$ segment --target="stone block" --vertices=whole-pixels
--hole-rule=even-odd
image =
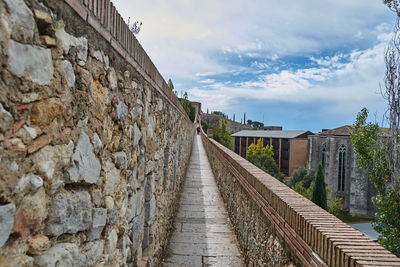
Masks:
[[[50,98],[45,100],[35,103],[32,108],[30,112],[30,120],[32,124],[39,126],[42,128],[48,125],[56,118],[60,118],[63,110],[63,104],[60,99],[56,98]]]
[[[14,214],[16,210],[16,208],[14,204],[10,203],[5,205],[0,206],[0,248],[3,246],[8,239],[14,224]]]
[[[17,185],[14,190],[15,193],[19,193],[25,190],[26,189],[31,189],[34,191],[38,190],[39,188],[43,186],[43,180],[42,178],[38,176],[33,174],[32,172],[21,177]]]
[[[87,40],[85,37],[81,37],[77,38],[65,32],[65,31],[64,27],[60,27],[62,28],[57,29],[55,34],[58,41],[65,54],[69,54],[68,53],[71,47],[75,47],[77,52],[77,58],[79,61],[86,62],[87,58],[88,44]]]
[[[150,175],[147,179],[146,181],[145,188],[145,201],[150,201],[153,196],[153,194],[155,190],[155,177],[154,175]]]
[[[82,130],[72,158],[74,165],[67,172],[68,175],[65,174],[66,182],[70,183],[82,181],[89,184],[93,184],[97,183],[100,173],[101,167],[100,162],[93,152],[93,147],[91,143],[89,138],[83,130]]]
[[[114,225],[116,222],[117,217],[117,213],[118,211],[116,206],[114,206],[112,210],[108,211],[108,220],[107,224],[110,225]]]
[[[133,144],[135,148],[139,143],[140,139],[142,138],[142,134],[139,128],[135,122],[134,127],[134,137]]]
[[[13,117],[12,116],[8,111],[4,109],[3,105],[0,102],[0,131],[5,132],[11,128],[14,121]]]
[[[51,54],[51,50],[37,46],[27,45],[23,44],[10,40],[8,48],[8,62],[10,66],[10,71],[16,76],[22,78],[23,76],[27,77],[31,81],[40,85],[49,85],[53,78],[54,69]]]
[[[50,243],[49,238],[43,235],[39,234],[34,236],[29,239],[29,248],[28,253],[31,255],[40,255],[50,248]]]
[[[88,192],[83,191],[61,192],[55,195],[50,210],[48,218],[46,232],[52,236],[58,236],[65,233],[69,233],[71,234],[86,230],[89,228],[92,222],[92,209],[91,198]]]
[[[43,10],[38,9],[34,9],[34,15],[37,22],[39,26],[43,26],[52,24],[52,19],[49,13],[48,13]]]
[[[32,11],[28,7],[23,0],[5,0],[10,16],[12,35],[15,39],[20,39],[25,40],[33,38],[35,27],[35,23]]]
[[[106,161],[103,165],[103,170],[105,174],[104,194],[110,194],[114,193],[117,189],[121,179],[120,174],[120,170],[116,169],[113,163],[109,161]]]
[[[127,115],[128,109],[126,105],[123,101],[119,100],[121,101],[116,102],[114,105],[117,115],[118,119],[123,120],[125,119]]]
[[[146,164],[145,170],[145,174],[148,175],[150,172],[154,171],[155,167],[155,162],[150,160],[150,162],[149,160]]]
[[[137,192],[131,195],[128,199],[127,217],[127,221],[129,222],[136,216],[140,213],[141,209],[142,201],[142,197],[143,195],[142,190],[138,190]]]
[[[115,229],[113,229],[109,234],[106,240],[105,249],[105,253],[109,254],[113,254],[115,252],[117,245],[118,239],[118,235]]]
[[[132,223],[131,236],[132,243],[135,244],[139,241],[139,238],[142,232],[143,232],[144,224],[144,215],[145,214],[141,213],[133,219]]]
[[[117,152],[113,154],[115,164],[117,168],[122,169],[127,169],[127,157],[125,152],[121,151],[122,152]]]
[[[34,258],[34,262],[35,266],[74,266],[79,266],[80,257],[78,247],[76,244],[68,243],[59,243],[53,247],[48,250],[43,254]]]
[[[37,151],[43,147],[49,144],[52,140],[51,136],[47,135],[43,135],[34,140],[34,141],[28,148],[28,153],[31,154]]]
[[[100,238],[98,237],[100,237],[104,227],[106,225],[107,211],[106,209],[102,208],[94,208],[93,211],[93,218],[92,227],[88,235],[89,242],[90,241]]]
[[[15,266],[22,267],[32,267],[34,262],[34,259],[24,254],[16,254],[12,255],[6,255],[0,256],[0,266],[5,267],[17,267]]]
[[[149,227],[147,227],[145,226],[143,230],[142,248],[144,249],[148,247],[149,243]]]
[[[80,266],[90,267],[91,266],[95,266],[99,259],[102,257],[104,248],[104,241],[102,240],[96,240],[98,241],[89,242],[84,244],[82,251],[80,255]]]
[[[71,63],[67,60],[63,60],[61,63],[62,69],[64,73],[64,76],[67,82],[68,87],[72,88],[75,84],[75,77],[74,70]]]
[[[102,144],[101,140],[97,134],[98,133],[94,133],[93,138],[94,151],[97,155],[101,150],[102,146]]]
[[[44,44],[48,47],[55,47],[57,45],[56,40],[56,39],[51,37],[47,35],[41,35],[40,38],[43,43]]]
[[[156,202],[155,197],[152,197],[150,201],[146,201],[144,205],[145,205],[145,224],[146,226],[151,225],[156,216]]]
[[[47,200],[45,190],[42,186],[35,194],[25,196],[18,208],[18,209],[14,217],[14,223],[12,231],[13,233],[25,238],[29,235],[31,231],[37,229],[47,216]]]
[[[63,168],[69,164],[73,152],[74,146],[73,142],[71,141],[66,145],[46,146],[39,151],[33,155],[33,161],[34,165],[39,172],[49,179],[53,179],[54,175],[57,171],[61,171]]]

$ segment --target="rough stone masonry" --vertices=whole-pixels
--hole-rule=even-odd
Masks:
[[[152,82],[117,53],[106,40],[77,15],[72,8],[63,1],[40,0],[0,0],[0,266],[141,266],[144,257],[150,267],[157,264],[162,249],[166,244],[176,201],[177,194],[180,190],[190,155],[195,128],[186,115]]]

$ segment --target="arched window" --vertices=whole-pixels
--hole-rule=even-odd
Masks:
[[[326,143],[325,141],[322,145],[321,155],[322,167],[325,168],[326,155],[327,147]]]
[[[345,189],[345,181],[346,163],[345,165],[346,159],[346,149],[345,145],[342,144],[339,148],[339,155],[338,174],[338,191],[344,191]]]

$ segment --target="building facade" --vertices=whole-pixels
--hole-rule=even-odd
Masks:
[[[316,170],[320,162],[324,168],[325,182],[330,189],[329,198],[335,197],[339,197],[343,199],[343,208],[349,211],[351,215],[366,215],[373,216],[376,210],[372,203],[371,199],[376,193],[375,187],[370,183],[367,171],[358,167],[357,162],[357,156],[350,141],[350,134],[352,130],[352,126],[345,126],[334,129],[323,131],[315,135],[308,136],[309,142],[308,164],[307,168]]]
[[[252,144],[256,144],[258,139],[262,138],[264,145],[272,145],[274,154],[275,161],[281,172],[288,176],[299,167],[306,167],[307,161],[308,136],[314,133],[307,131],[293,131],[271,130],[272,131],[264,130],[244,130],[231,135],[233,151],[245,158],[247,149]]]

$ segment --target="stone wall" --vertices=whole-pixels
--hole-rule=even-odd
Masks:
[[[168,239],[179,193],[183,182],[191,151],[195,128],[147,55],[123,21],[110,1],[44,0],[0,0],[0,266],[83,266],[142,266],[142,261],[151,266],[156,265]]]
[[[256,167],[246,160],[213,140],[206,137],[203,132],[202,138],[218,187],[223,198],[241,248],[247,266],[344,266],[348,267],[359,266],[400,266],[400,260],[381,246],[364,236],[359,232],[322,209],[263,171]]]

